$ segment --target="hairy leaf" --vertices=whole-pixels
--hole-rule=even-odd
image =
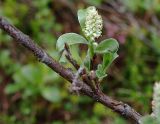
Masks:
[[[80,44],[88,44],[87,40],[85,38],[78,34],[74,33],[67,33],[62,35],[58,38],[56,46],[60,52],[61,51],[64,49],[65,42],[66,43],[70,46],[71,45],[78,44],[82,43]]]
[[[117,41],[118,40],[116,40],[112,38],[104,40],[101,42],[100,43],[97,47],[96,46],[95,52],[101,54],[105,53],[110,52],[114,53],[118,51],[119,45]]]
[[[96,75],[101,81],[104,77],[108,76],[107,75],[103,68],[102,64],[99,64],[97,69],[96,71]]]
[[[85,27],[86,13],[86,9],[82,9],[78,10],[77,16],[78,14],[78,20],[82,29]]]
[[[102,64],[99,64],[98,67],[96,71],[96,76],[101,80],[105,77],[107,76],[106,72],[109,66],[113,61],[115,59],[118,57],[117,53],[113,53],[109,52],[107,54],[106,52],[103,56],[103,60]]]
[[[116,53],[112,53],[110,52],[103,55],[103,69],[106,71],[109,66],[118,56],[118,54]]]

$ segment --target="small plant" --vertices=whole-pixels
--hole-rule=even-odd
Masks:
[[[65,55],[73,65],[78,62],[72,61],[71,62],[71,57],[74,53],[69,51],[73,48],[72,45],[82,44],[86,44],[88,47],[88,49],[86,53],[86,56],[83,60],[82,57],[81,60],[80,67],[75,66],[77,69],[77,76],[75,76],[75,79],[77,79],[79,75],[79,74],[83,73],[84,70],[87,75],[92,75],[93,79],[97,80],[98,83],[102,81],[104,77],[108,76],[107,75],[106,72],[109,66],[118,56],[117,52],[118,50],[119,45],[117,41],[116,40],[112,38],[106,39],[102,41],[98,44],[96,41],[101,35],[102,34],[103,22],[102,18],[98,13],[95,7],[93,6],[91,6],[86,9],[80,9],[78,12],[78,18],[81,28],[82,31],[84,35],[84,37],[78,34],[74,33],[67,33],[60,36],[57,42],[57,47],[58,49],[62,54],[60,61],[64,61]],[[102,62],[97,64],[93,61],[95,60],[97,56],[102,56],[103,58]],[[98,88],[98,85],[99,84],[95,83],[97,86]],[[75,84],[73,80],[73,85]],[[80,57],[78,54],[79,58],[80,58]],[[74,60],[76,59],[74,58],[73,58]]]
[[[142,119],[140,121],[141,124],[160,124],[160,81],[159,83],[155,83],[154,88],[153,98],[152,105],[152,113],[153,114],[149,115],[142,117]]]
[[[86,9],[82,9],[78,11],[78,17],[84,37],[78,34],[72,33],[68,33],[60,36],[57,42],[57,47],[59,51],[62,55],[60,60],[68,60],[67,64],[72,64],[75,69],[70,69],[65,67],[58,62],[47,53],[41,47],[34,43],[34,41],[28,36],[12,25],[3,18],[5,17],[0,17],[0,28],[5,31],[16,41],[33,53],[38,60],[46,65],[61,76],[68,81],[72,83],[71,88],[72,91],[77,91],[77,93],[80,93],[90,97],[97,102],[99,102],[105,106],[108,107],[123,116],[133,120],[137,123],[145,123],[145,117],[141,119],[142,116],[131,107],[127,104],[117,100],[113,99],[109,96],[104,94],[101,90],[99,86],[100,82],[107,76],[106,72],[111,63],[118,57],[117,51],[119,46],[118,42],[114,39],[110,38],[97,43],[97,38],[101,36],[103,24],[102,17],[98,13],[95,7],[91,6]],[[26,79],[34,84],[30,87],[35,87],[34,83],[37,83],[46,81],[49,83],[45,89],[39,92],[44,85],[39,85],[36,90],[36,94],[42,93],[42,96],[52,102],[52,92],[56,97],[55,102],[60,100],[59,98],[57,99],[58,94],[59,94],[56,90],[51,88],[48,79],[40,81],[42,79],[40,74],[37,75],[37,68],[34,72],[31,67],[28,66],[23,69],[24,75],[20,77],[22,80]],[[75,45],[79,45],[80,44],[84,44],[88,46],[88,48],[85,52],[85,56],[77,54],[76,55],[77,50]],[[155,122],[157,122],[158,120],[157,111],[155,115],[150,117],[152,122],[154,117],[157,119]],[[155,102],[159,101],[156,96],[153,103],[157,109],[157,104]],[[14,90],[11,91],[9,86],[6,90],[6,92],[14,92]],[[26,82],[24,86],[20,87],[21,90],[24,90],[25,86],[28,86]],[[29,87],[29,92],[27,92],[27,96],[30,96],[31,91]],[[76,56],[78,55],[81,61],[77,61]],[[22,82],[18,78],[17,82]],[[157,88],[155,92],[159,94]],[[31,78],[28,74],[32,74]],[[23,113],[28,113],[28,110]],[[17,90],[18,86],[14,89]],[[100,59],[101,61],[96,62]],[[34,75],[31,72],[33,71]],[[20,74],[23,72],[19,72]],[[34,77],[38,77],[37,79]]]

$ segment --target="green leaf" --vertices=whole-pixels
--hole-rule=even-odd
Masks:
[[[84,29],[85,25],[86,15],[86,9],[80,9],[80,11],[79,9],[77,14],[78,16],[78,20],[82,29]]]
[[[82,43],[80,44],[88,44],[88,42],[85,38],[78,34],[74,33],[67,33],[62,35],[58,38],[57,43],[56,45],[59,51],[62,51],[64,48],[65,43],[66,43],[70,46],[71,45],[78,44]]]
[[[103,68],[102,64],[99,64],[97,69],[96,71],[96,75],[101,81],[104,77],[108,76],[107,75]]]
[[[110,52],[114,53],[118,51],[119,45],[117,41],[118,40],[116,40],[112,38],[104,40],[101,42],[100,42],[98,46],[96,47],[95,52],[101,54],[105,53]]]
[[[61,98],[61,95],[59,89],[55,87],[47,87],[43,88],[43,90],[41,92],[42,96],[47,100],[51,102],[60,102]]]
[[[82,60],[79,54],[79,50],[78,45],[73,45],[75,46],[71,46],[69,47],[71,54],[72,52],[72,59],[73,57],[75,61],[76,60],[78,64],[81,64],[82,62]],[[59,62],[64,65],[65,63],[66,65],[68,61],[65,55],[66,55],[66,51],[63,51],[59,59]]]
[[[105,77],[107,76],[106,72],[109,66],[113,61],[115,59],[118,57],[117,53],[113,53],[109,52],[110,53],[105,53],[103,56],[103,60],[102,64],[99,64],[97,69],[96,72],[96,76],[101,80]]]
[[[113,53],[109,52],[110,53],[105,53],[103,56],[103,65],[102,63],[104,71],[108,70],[107,69],[110,65],[118,56],[118,54],[117,53]]]
[[[82,61],[82,60],[79,53],[80,53],[78,46],[79,45],[73,45],[75,46],[70,46],[70,52],[72,53],[72,57],[76,60],[79,65],[81,65]]]
[[[63,52],[59,60],[60,63],[62,64],[66,64],[67,62],[67,60],[65,56],[65,52]]]
[[[84,60],[84,65],[89,72],[90,69],[90,57],[88,53],[86,57]]]

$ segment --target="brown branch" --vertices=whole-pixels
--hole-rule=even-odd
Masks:
[[[66,55],[65,55],[68,61],[78,70],[80,66],[78,64],[76,61],[76,60],[73,59],[69,49],[69,47],[65,42],[65,47]]]
[[[96,93],[97,93],[96,89],[92,81],[91,76],[87,74],[87,72],[85,68],[84,67],[81,73],[80,72],[78,76],[81,76],[83,81],[84,82]],[[77,61],[73,59],[73,58],[70,51],[69,46],[68,47],[67,43],[65,43],[65,47],[64,48],[66,52],[66,55],[65,55],[67,59],[75,68],[75,69],[79,70],[80,69],[80,65],[78,65]],[[77,88],[72,88],[73,90]],[[72,85],[75,87],[77,86]]]
[[[56,72],[65,79],[72,83],[75,76],[71,70],[66,68],[65,68],[50,56],[40,47],[34,43],[34,41],[28,36],[23,33],[15,27],[8,23],[4,18],[0,17],[0,28],[5,31],[12,37],[20,44],[27,48],[32,52],[39,61],[45,64],[49,67]],[[85,95],[86,95],[108,107],[121,115],[130,119],[134,120],[135,123],[139,124],[139,120],[141,117],[142,116],[138,113],[128,105],[122,102],[114,100],[108,96],[102,93],[96,94],[91,89],[91,88],[82,81],[79,79],[77,79],[77,83],[78,81],[80,85],[82,85],[80,92]]]

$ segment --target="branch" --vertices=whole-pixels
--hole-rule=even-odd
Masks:
[[[45,64],[49,67],[56,72],[65,79],[72,83],[74,79],[75,75],[74,74],[71,70],[64,67],[55,60],[50,56],[40,47],[36,44],[34,42],[31,38],[23,33],[15,27],[7,22],[3,17],[0,17],[0,28],[5,31],[12,37],[20,44],[25,47],[34,54],[37,59],[41,62]],[[92,90],[89,86],[84,83],[86,82],[84,82],[79,79],[77,79],[77,82],[81,85],[80,93],[81,93],[90,97],[98,102],[99,102],[113,110],[123,116],[133,120],[135,123],[139,124],[139,121],[141,117],[142,116],[138,113],[128,105],[122,102],[118,101],[117,101],[102,93],[96,94]]]
[[[71,64],[78,70],[80,66],[77,64],[76,60],[73,59],[70,52],[69,47],[65,42],[65,45],[66,57]]]

